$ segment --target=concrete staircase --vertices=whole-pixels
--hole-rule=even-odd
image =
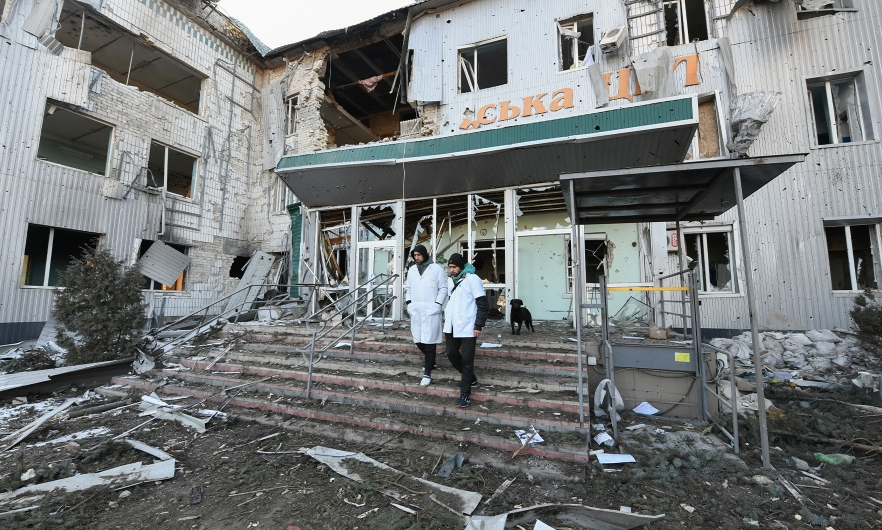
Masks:
[[[253,326],[229,324],[212,343],[193,348],[178,348],[167,361],[183,365],[184,370],[155,370],[147,375],[152,378],[168,378],[161,393],[191,396],[226,405],[223,411],[234,413],[248,409],[356,427],[401,432],[514,452],[522,447],[513,431],[534,426],[546,441],[527,447],[521,452],[553,459],[582,462],[588,459],[587,430],[579,425],[575,343],[534,340],[532,335],[512,336],[508,334],[486,340],[504,344],[501,348],[477,349],[476,372],[480,384],[472,391],[472,403],[467,409],[457,409],[459,373],[452,368],[440,348],[431,386],[419,387],[423,355],[414,347],[409,331],[363,327],[356,335],[352,354],[348,348],[331,348],[313,365],[312,390],[307,398],[308,359],[300,351],[308,346],[312,332],[301,326]],[[113,381],[147,391],[155,389],[156,383],[142,379],[121,378]],[[210,348],[236,341],[232,349],[208,371],[204,370],[221,350]],[[585,388],[587,421],[588,384]]]

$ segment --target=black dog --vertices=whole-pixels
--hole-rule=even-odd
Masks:
[[[520,335],[522,324],[526,324],[527,329],[535,332],[532,321],[532,316],[529,310],[524,305],[522,300],[518,299],[512,299],[510,303],[512,307],[511,310],[511,320],[512,334]],[[515,331],[515,324],[518,323],[517,331]]]

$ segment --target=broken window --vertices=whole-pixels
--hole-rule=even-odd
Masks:
[[[55,104],[47,101],[41,132],[40,142],[37,155],[39,159],[105,176],[113,128],[110,126],[87,117],[62,108]]]
[[[147,181],[147,187],[165,189],[167,192],[191,199],[193,190],[197,159],[194,157],[161,144],[152,141],[149,155]]]
[[[274,199],[273,203],[275,206],[275,211],[278,212],[287,213],[287,206],[296,203],[297,199],[294,193],[285,183],[283,179],[280,177],[276,179],[276,183],[274,189]]]
[[[141,90],[153,93],[180,106],[193,113],[199,114],[202,82],[206,77],[178,60],[154,47],[146,36],[139,37],[128,32],[91,10],[86,10],[70,0],[65,0],[59,20],[60,27],[55,34],[56,39],[68,47],[91,52],[93,65],[101,69],[118,82],[137,87]]]
[[[604,239],[586,239],[584,243],[585,248],[584,260],[582,264],[586,286],[597,286],[600,282],[599,278],[604,275],[604,271],[607,247],[607,241]],[[569,236],[566,236],[566,243],[565,248],[567,263],[567,278],[568,282],[567,293],[573,293],[573,273],[572,250]]]
[[[433,199],[410,201],[405,202],[404,231],[404,245],[405,255],[403,261],[405,265],[403,270],[407,271],[412,264],[411,251],[417,245],[424,245],[433,258],[435,254],[434,242],[438,240],[433,237],[434,224],[433,219],[435,204]]]
[[[368,206],[361,207],[359,215],[358,242],[364,242],[393,240],[397,234],[394,229],[394,225],[397,215],[397,206],[394,202],[389,204]]]
[[[857,11],[854,7],[854,0],[796,0],[797,6],[797,19],[805,19],[834,14],[843,11]]]
[[[288,97],[285,101],[286,115],[286,127],[285,125],[286,135],[291,135],[295,133],[297,129],[297,115],[298,95]]]
[[[862,75],[828,80],[809,80],[807,85],[813,120],[817,145],[831,145],[872,140],[873,136],[867,95],[863,82]]]
[[[733,233],[730,228],[724,231],[708,231],[684,234],[686,254],[689,267],[693,269],[698,278],[699,290],[703,292],[736,292],[732,263]]]
[[[99,234],[61,229],[33,224],[29,224],[28,228],[20,282],[23,286],[51,287],[57,284],[60,274],[66,270],[73,259],[82,258],[85,248],[92,249],[97,249]]]
[[[666,40],[668,46],[674,46],[696,41],[708,40],[709,36],[706,12],[705,11],[704,0],[669,0],[664,2],[664,9]]]
[[[593,15],[589,14],[559,22],[559,38],[561,65],[561,70],[569,70],[586,65],[586,58],[593,63],[594,28],[593,21]],[[589,59],[588,53],[593,54]]]
[[[825,226],[825,232],[830,270],[830,277],[833,291],[854,291],[878,288],[879,258],[879,225],[863,225]]]
[[[187,271],[186,269],[180,273],[176,281],[171,285],[164,285],[157,281],[151,279],[146,276],[142,278],[142,290],[165,291],[183,291],[185,276]],[[139,248],[138,259],[140,260],[148,250],[154,243],[154,241],[148,240],[142,240]],[[183,254],[188,255],[188,247],[186,246],[163,242],[168,246]]]
[[[507,84],[508,69],[507,64],[507,39],[503,38],[481,45],[460,49],[459,54],[459,93],[466,93]]]
[[[320,212],[321,239],[319,243],[322,257],[323,266],[319,272],[322,282],[330,285],[332,289],[347,290],[349,285],[348,266],[351,247],[351,223],[349,219],[349,208],[336,210]]]

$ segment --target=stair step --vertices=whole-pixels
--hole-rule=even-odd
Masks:
[[[427,387],[418,386],[419,375],[408,376],[407,382],[402,382],[390,380],[389,373],[377,374],[385,377],[372,378],[366,375],[355,375],[351,372],[330,374],[324,367],[321,371],[314,369],[312,379],[314,388],[318,388],[322,385],[336,385],[348,387],[390,391],[446,398],[455,397],[456,393],[451,394],[459,374],[451,370],[436,370],[432,384]],[[473,402],[491,401],[497,403],[550,411],[565,412],[578,415],[579,409],[575,389],[558,385],[555,390],[539,389],[532,390],[546,390],[542,395],[523,392],[514,393],[502,391],[501,387],[533,388],[523,383],[511,385],[496,378],[482,378],[478,393],[473,395]],[[239,373],[257,377],[276,376],[281,379],[305,382],[308,377],[306,366],[298,370],[280,368],[267,365],[249,365],[226,363],[220,363],[212,366],[213,374]],[[199,373],[205,374],[204,369],[210,362],[184,359],[169,359]]]
[[[189,396],[217,403],[226,403],[230,406],[263,411],[303,418],[411,434],[472,444],[513,452],[522,447],[513,434],[515,428],[526,429],[532,424],[539,430],[546,442],[525,447],[521,453],[554,459],[584,463],[588,462],[586,432],[573,422],[528,418],[475,410],[475,403],[468,409],[457,409],[451,398],[448,406],[415,404],[413,399],[407,401],[389,398],[384,401],[375,403],[376,407],[359,406],[332,392],[316,392],[313,399],[290,397],[284,394],[295,392],[292,388],[267,382],[259,383],[242,389],[241,394],[260,392],[281,396],[275,400],[237,395],[226,397],[217,395],[217,384],[242,384],[241,380],[228,378],[222,382],[215,376],[211,384],[188,382],[184,384],[171,383],[162,387],[162,393]],[[156,385],[146,380],[118,377],[112,382],[148,391],[154,390]],[[154,374],[186,380],[187,373],[162,371]],[[433,415],[416,413],[417,410],[430,411]],[[207,381],[209,378],[189,377]],[[388,409],[379,409],[384,404]]]

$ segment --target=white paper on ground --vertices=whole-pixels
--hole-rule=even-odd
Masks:
[[[351,347],[351,343],[347,343],[343,342],[345,343],[340,343],[336,344],[333,348],[347,348]]]
[[[537,519],[537,520],[533,529],[534,530],[555,530],[554,528]]]
[[[632,455],[624,454],[619,454],[603,453],[597,455],[598,461],[601,465],[610,464],[637,463],[635,459]]]
[[[614,440],[610,435],[605,432],[602,432],[593,438],[595,442],[600,445],[606,445],[612,447],[614,444]]]
[[[635,340],[645,340],[645,338],[644,337],[628,336],[622,336],[622,339]]]
[[[540,443],[545,441],[539,434],[536,430],[531,428],[531,431],[517,430],[515,432],[516,436],[520,439],[522,446],[526,444],[529,439],[529,444]]]
[[[643,402],[632,411],[638,414],[649,415],[654,415],[660,411],[654,407],[647,402]]]
[[[485,342],[480,345],[481,348],[501,348],[502,344],[487,343]]]

